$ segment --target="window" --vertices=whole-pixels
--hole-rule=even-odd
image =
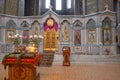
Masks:
[[[71,0],[67,0],[67,7],[68,9],[71,8]]]
[[[45,8],[47,8],[47,10],[50,6],[51,0],[46,0],[45,4]]]
[[[61,2],[62,4],[62,0],[56,0],[56,10],[61,10],[62,9]]]

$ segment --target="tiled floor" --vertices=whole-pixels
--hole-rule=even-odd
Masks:
[[[39,67],[37,68],[39,73],[40,73],[40,80],[120,80],[120,64],[81,64],[73,65],[73,64],[69,67],[64,67],[61,65],[54,65],[51,67]],[[7,76],[7,70],[4,70],[4,68],[1,64],[0,67],[0,80],[4,80],[4,77]]]

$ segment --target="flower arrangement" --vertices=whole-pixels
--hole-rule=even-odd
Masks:
[[[22,41],[24,45],[25,43],[25,46],[28,46],[30,44],[34,44],[37,49],[39,44],[43,38],[41,35],[31,35],[30,37],[25,35],[26,36],[22,36],[17,34],[13,36],[8,36],[11,41],[15,46],[15,52],[19,52],[20,50],[20,46],[19,46],[21,42],[21,37],[23,41]]]
[[[13,36],[8,36],[11,41],[14,45],[19,45],[20,43],[20,37],[22,37],[17,34]]]
[[[108,55],[110,53],[110,49],[109,48],[105,48],[104,52],[105,51]]]
[[[35,35],[34,36],[30,36],[30,41],[32,44],[39,45],[39,44],[41,41],[43,37],[40,35],[41,36]]]

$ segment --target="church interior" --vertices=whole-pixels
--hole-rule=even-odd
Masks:
[[[119,80],[120,72],[120,0],[0,0],[0,63],[1,61],[0,68],[0,80]]]

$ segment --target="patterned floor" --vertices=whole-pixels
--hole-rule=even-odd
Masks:
[[[64,67],[61,65],[55,65],[51,67],[39,67],[37,68],[39,73],[40,73],[40,80],[120,80],[120,64],[88,64],[84,65],[86,64],[73,65],[73,64],[69,67]],[[0,80],[4,80],[4,77],[7,76],[7,70],[4,70],[4,68],[1,64],[0,67]]]

